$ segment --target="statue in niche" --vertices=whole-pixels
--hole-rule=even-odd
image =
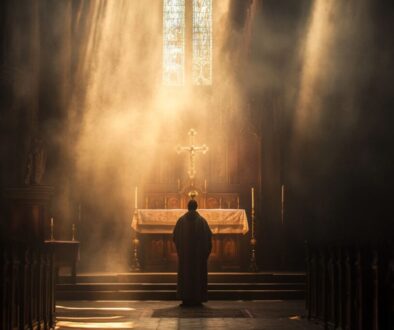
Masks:
[[[27,185],[41,185],[43,177],[45,172],[47,156],[43,140],[39,137],[34,137],[32,140],[26,164],[26,171],[24,183]]]

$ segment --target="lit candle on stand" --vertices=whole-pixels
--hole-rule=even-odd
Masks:
[[[282,183],[281,190],[281,221],[283,225],[284,223],[284,206],[285,198],[284,200],[285,196],[285,187]]]
[[[252,187],[251,190],[251,206],[253,210],[254,208],[254,187]]]
[[[51,236],[50,238],[53,242],[54,238],[54,220],[52,216],[51,218],[50,228]]]
[[[138,188],[136,185],[135,189],[135,193],[134,195],[135,199],[134,204],[136,210],[138,207]]]

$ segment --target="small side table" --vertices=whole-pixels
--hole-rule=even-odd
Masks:
[[[70,274],[72,283],[76,283],[76,264],[79,259],[79,250],[80,242],[75,240],[73,241],[51,240],[46,240],[45,243],[48,246],[53,250],[54,254],[54,263],[55,267],[56,277],[58,280],[59,272],[59,268],[63,266],[70,267]]]

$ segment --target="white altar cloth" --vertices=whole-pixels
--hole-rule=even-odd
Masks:
[[[186,209],[137,209],[133,216],[131,226],[136,232],[148,234],[171,234],[177,221],[182,215],[186,213]],[[213,234],[246,234],[249,230],[246,212],[244,209],[198,209],[199,214],[206,219]]]

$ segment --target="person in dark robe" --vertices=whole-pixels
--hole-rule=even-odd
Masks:
[[[207,264],[208,258],[212,248],[212,244],[211,240],[212,234],[207,222],[197,211],[197,202],[191,199],[188,204],[188,212],[183,215],[177,222],[173,234],[173,238],[175,243],[178,256],[178,277],[177,290],[178,296],[182,301],[181,306],[201,306],[203,302],[207,302],[207,285],[208,277]]]

